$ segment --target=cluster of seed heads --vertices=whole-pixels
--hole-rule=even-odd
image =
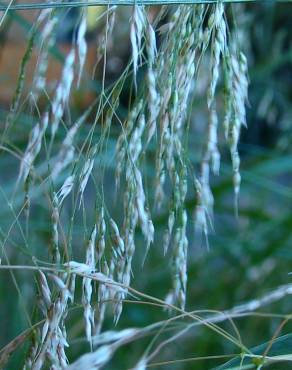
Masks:
[[[245,107],[248,87],[247,62],[232,31],[228,36],[224,4],[219,2],[211,6],[201,5],[187,6],[183,4],[169,10],[164,6],[155,20],[150,22],[145,6],[134,4],[130,21],[130,39],[132,50],[133,81],[136,94],[125,120],[120,122],[121,131],[116,143],[115,176],[117,192],[123,190],[123,217],[120,228],[108,211],[98,182],[94,182],[97,197],[94,222],[86,231],[83,262],[76,262],[70,249],[72,242],[72,229],[67,244],[59,234],[63,211],[69,198],[76,202],[74,211],[78,212],[78,203],[86,205],[86,190],[91,178],[96,179],[96,160],[111,129],[119,103],[122,84],[117,83],[104,104],[109,107],[102,117],[101,136],[96,143],[93,134],[80,151],[76,143],[81,126],[89,116],[90,108],[68,127],[59,147],[49,159],[47,173],[52,189],[50,200],[52,227],[52,246],[49,251],[51,261],[56,267],[56,272],[46,276],[41,270],[39,274],[40,309],[44,320],[41,333],[36,334],[26,361],[26,369],[40,369],[48,363],[51,369],[99,369],[107,363],[118,348],[136,336],[137,330],[103,333],[102,329],[108,306],[113,309],[114,323],[118,322],[123,310],[123,302],[129,293],[132,276],[132,263],[136,248],[136,235],[140,232],[144,238],[144,251],[145,258],[156,235],[152,218],[155,213],[166,209],[167,226],[163,236],[163,252],[172,258],[172,285],[165,301],[170,305],[178,304],[184,310],[186,302],[189,215],[186,209],[190,178],[194,184],[196,199],[194,218],[196,234],[204,235],[208,246],[208,233],[212,225],[214,201],[210,183],[211,174],[219,175],[220,159],[218,136],[221,125],[230,149],[233,172],[234,193],[237,201],[240,187],[239,159],[238,146],[241,127],[246,125]],[[52,96],[51,104],[32,129],[20,165],[18,182],[28,185],[48,131],[46,127],[51,126],[51,143],[53,143],[62,121],[66,122],[65,115],[73,86],[78,88],[86,66],[87,48],[87,18],[84,10],[81,15],[72,48],[66,56],[60,79]],[[205,141],[198,174],[190,165],[188,158],[188,134],[191,121],[190,113],[201,63],[206,54],[210,59],[210,79],[205,99],[208,116]],[[78,276],[82,281],[82,296],[85,336],[93,350],[69,366],[65,351],[67,346],[66,321],[69,305],[74,302],[75,281]],[[32,88],[32,99],[36,104],[41,93],[46,90],[46,75],[49,63],[49,51],[56,41],[55,29],[61,14],[56,11],[45,10],[40,13],[37,24],[40,29],[41,47]],[[116,6],[108,9],[105,32],[99,39],[97,63],[106,52],[108,41],[114,31]],[[149,199],[145,178],[145,159],[152,144],[155,144],[151,159],[155,164],[154,185],[154,199]],[[221,81],[221,71],[224,85],[224,115],[222,124],[217,96]],[[141,64],[147,65],[141,90],[137,83]],[[140,370],[146,369],[147,359],[144,355],[133,369]],[[162,18],[168,19],[159,30],[155,28]],[[15,94],[18,102],[21,89]],[[51,155],[52,146],[47,154]]]
[[[43,272],[40,271],[40,307],[45,319],[41,332],[39,341],[34,345],[34,350],[30,352],[30,356],[26,362],[26,369],[30,369],[39,370],[43,368],[44,364],[48,361],[53,369],[62,369],[67,367],[68,361],[65,352],[65,348],[68,347],[65,320],[68,312],[67,309],[68,300],[72,299],[72,295],[68,287],[71,277],[65,274],[61,277],[51,273],[49,276],[53,283],[57,294],[53,295],[46,278]]]

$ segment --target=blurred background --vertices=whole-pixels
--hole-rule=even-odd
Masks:
[[[240,4],[230,7],[230,14],[237,14],[244,26],[250,82],[247,112],[248,129],[243,129],[240,144],[242,182],[238,218],[234,214],[231,164],[228,149],[222,140],[220,147],[222,162],[220,176],[212,179],[212,188],[215,200],[214,215],[214,230],[209,237],[210,250],[207,250],[205,243],[196,239],[190,224],[189,233],[187,310],[224,310],[263,295],[283,284],[291,283],[292,259],[292,58],[292,4],[270,3]],[[37,117],[33,116],[26,101],[38,56],[38,48],[34,47],[27,67],[21,108],[5,144],[12,152],[0,150],[0,240],[8,255],[11,264],[30,264],[32,256],[45,260],[51,237],[51,223],[45,196],[36,186],[31,195],[31,206],[28,226],[25,216],[17,216],[23,202],[24,193],[15,193],[13,207],[10,202],[20,164],[10,152],[20,153],[25,148],[29,132]],[[2,133],[14,94],[22,60],[27,48],[27,41],[38,11],[10,11],[0,29],[0,123]],[[227,359],[194,360],[190,358],[238,353],[238,349],[224,337],[204,326],[191,329],[178,340],[163,347],[153,360],[153,369],[210,369],[224,363]],[[0,270],[0,349],[29,326],[37,317],[35,306],[34,274],[22,270],[13,274]],[[163,255],[162,236],[167,224],[167,214],[163,210],[152,216],[158,234],[142,269],[144,253],[142,236],[137,234],[137,252],[134,258],[133,287],[145,293],[164,299],[171,286],[171,259]],[[73,93],[68,120],[74,120],[90,105],[101,90],[103,59],[97,45],[104,34],[104,17],[98,18],[106,9],[102,7],[88,8],[88,26],[87,39],[89,48],[85,74],[81,87]],[[282,321],[282,315],[292,314],[292,302],[289,296],[262,309],[262,317],[254,315],[234,320],[244,346],[253,348],[269,341]],[[107,45],[106,86],[110,86],[121,74],[127,65],[131,54],[129,35],[130,8],[122,8],[117,11],[113,33]],[[50,50],[50,61],[47,78],[53,91],[60,76],[66,51],[70,48],[80,10],[76,8],[64,11],[62,20],[56,30],[56,43]],[[206,80],[202,72],[197,93],[192,102],[193,116],[190,135],[190,158],[195,168],[199,163],[203,138],[201,134],[207,119],[205,98]],[[106,203],[115,219],[121,220],[121,201],[115,197],[114,172],[114,149],[120,129],[114,121],[102,161],[105,169]],[[116,328],[141,327],[166,318],[166,314],[161,308],[129,301],[125,303],[122,317]],[[120,349],[105,369],[129,369],[134,365],[153,338],[145,338]],[[69,315],[71,325],[68,335],[73,341],[68,353],[73,360],[89,349],[84,338],[82,308],[76,306]],[[132,94],[131,80],[126,80],[121,93],[118,114],[122,119],[126,117]],[[19,347],[7,364],[7,369],[19,369],[27,350],[26,344]],[[73,241],[77,256],[83,254],[77,250],[85,242],[82,221],[74,226]],[[154,165],[150,148],[146,171],[147,180],[150,185],[154,178]],[[86,196],[88,219],[92,218],[90,206],[94,201],[94,186],[90,184]],[[78,138],[80,147],[90,128],[94,117],[90,117]],[[191,191],[187,200],[187,210],[191,216],[195,206],[195,198]],[[154,341],[153,346],[166,339],[169,334],[163,331]],[[289,321],[278,335],[290,334],[292,326]],[[234,333],[231,322],[224,322],[222,328]],[[64,223],[68,222],[70,206],[68,202],[64,214]],[[104,329],[112,328],[112,317],[109,313]],[[288,369],[290,365],[270,365],[270,369]],[[284,350],[291,353],[291,343],[285,343]],[[61,142],[65,132],[62,128],[57,135]],[[93,139],[98,139],[101,130],[97,127]],[[184,327],[185,322],[177,322],[176,330]],[[154,16],[159,10],[158,6],[150,9]],[[144,71],[140,68],[138,78],[142,79]],[[163,361],[174,361],[163,366]],[[25,239],[22,233],[29,229]]]

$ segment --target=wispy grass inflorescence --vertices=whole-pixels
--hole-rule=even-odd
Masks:
[[[38,28],[40,43],[39,56],[28,100],[31,117],[36,111],[40,118],[32,128],[23,155],[15,154],[21,160],[17,183],[24,184],[26,209],[30,207],[31,182],[40,195],[48,200],[49,238],[46,258],[42,252],[36,257],[27,253],[26,258],[31,257],[38,275],[37,285],[41,320],[34,333],[25,368],[36,370],[44,368],[61,369],[102,368],[120,347],[136,338],[144,329],[132,329],[102,332],[108,326],[107,315],[113,316],[114,325],[118,325],[124,306],[136,291],[145,301],[151,297],[132,288],[134,258],[137,253],[142,266],[151,250],[150,245],[157,243],[157,250],[161,244],[163,256],[171,260],[171,276],[165,300],[151,299],[151,304],[194,318],[186,312],[188,275],[187,271],[188,255],[194,233],[196,242],[203,236],[209,249],[208,234],[213,228],[214,199],[212,191],[212,174],[219,175],[221,136],[225,137],[231,156],[236,207],[240,188],[240,160],[238,148],[241,127],[246,125],[246,106],[248,87],[247,62],[225,10],[226,5],[219,1],[214,4],[202,4],[167,6],[151,12],[144,5],[135,4],[128,12],[130,57],[126,68],[116,80],[108,82],[108,44],[114,39],[117,6],[108,6],[103,15],[106,21],[98,37],[97,57],[94,69],[100,68],[99,62],[103,61],[102,80],[97,89],[97,96],[88,109],[76,119],[76,109],[70,109],[73,88],[80,92],[81,79],[86,82],[89,44],[87,16],[85,7],[77,19],[72,42],[66,52],[60,77],[53,92],[47,91],[50,49],[56,44],[57,25],[64,13],[54,10],[44,10],[40,12],[22,63],[18,87],[10,111],[10,119],[14,118],[19,108],[26,66],[30,57]],[[82,334],[91,351],[70,364],[65,351],[70,344],[66,331],[71,327],[68,314],[79,312],[83,309]],[[27,212],[26,235],[22,230],[21,209],[15,221],[25,243],[30,240],[30,213]],[[209,67],[203,96],[198,97],[197,90],[202,94],[200,75],[206,63]],[[151,356],[146,351],[133,369],[145,369]],[[203,100],[206,120],[193,114],[199,100]],[[128,107],[124,104],[125,86],[132,83]],[[114,208],[109,190],[114,182],[116,186],[116,203]],[[202,147],[202,153],[191,144],[194,135]],[[41,93],[46,95],[48,106],[42,106]],[[221,98],[221,81],[224,85],[224,107]],[[92,112],[96,113],[94,123],[90,122]],[[48,133],[51,141],[47,146]]]
[[[187,180],[178,186],[181,163],[184,167],[185,147],[183,142],[186,130],[187,106],[195,88],[195,78],[200,66],[202,58],[210,51],[210,82],[207,93],[207,106],[209,110],[209,118],[205,148],[202,156],[200,174],[195,181],[197,204],[195,211],[195,224],[196,234],[203,232],[208,246],[208,230],[212,225],[213,206],[214,202],[210,184],[210,171],[219,175],[220,155],[218,147],[218,139],[219,119],[216,104],[216,89],[220,81],[219,77],[221,68],[225,68],[226,56],[229,52],[229,43],[223,3],[219,2],[208,11],[203,5],[197,5],[192,8],[182,5],[177,7],[171,15],[168,23],[162,26],[161,31],[162,35],[166,34],[159,49],[156,49],[156,38],[155,31],[146,18],[139,13],[139,8],[134,8],[136,23],[140,18],[140,28],[135,28],[132,20],[132,42],[134,66],[134,76],[137,72],[138,58],[143,32],[145,36],[145,42],[148,60],[145,84],[148,88],[148,94],[143,93],[148,105],[142,104],[141,97],[135,102],[117,143],[117,184],[119,184],[122,171],[125,165],[127,183],[125,199],[125,204],[131,208],[131,213],[125,208],[124,213],[127,221],[124,225],[132,225],[126,229],[125,236],[134,235],[132,231],[136,226],[136,219],[140,220],[141,232],[146,235],[146,222],[148,211],[144,212],[146,201],[142,178],[140,155],[144,139],[148,145],[157,132],[155,198],[155,203],[158,208],[162,205],[165,198],[165,181],[170,180],[173,191],[173,199],[170,211],[168,229],[165,233],[164,248],[166,252],[171,241],[172,229],[177,220],[177,214],[184,210],[184,202],[187,192]],[[228,136],[230,144],[233,135],[232,156],[234,175],[235,192],[238,193],[239,165],[236,149],[238,140],[235,135],[236,130],[234,127],[234,133]],[[141,201],[136,200],[137,214],[133,213],[134,202],[136,190]],[[242,117],[245,111],[244,102],[241,110],[232,106]],[[233,77],[232,89],[234,94],[238,89],[236,82]],[[145,130],[140,124],[144,117],[143,112],[145,112]],[[245,82],[241,80],[242,87],[246,92]],[[204,28],[204,17],[208,17]],[[137,29],[141,37],[137,38]],[[184,306],[184,299],[179,300]],[[233,94],[234,105],[236,100]],[[239,105],[241,99],[237,99]]]
[[[207,245],[208,224],[212,226],[213,205],[214,201],[209,182],[210,174],[210,167],[214,174],[218,175],[220,166],[220,154],[218,148],[218,115],[216,105],[215,91],[218,84],[221,64],[225,77],[225,108],[223,124],[224,133],[229,143],[231,154],[233,170],[233,181],[235,197],[235,210],[237,214],[237,203],[241,179],[239,171],[239,165],[240,161],[237,148],[239,139],[241,125],[246,125],[245,114],[245,104],[247,97],[247,69],[246,60],[243,53],[238,48],[238,44],[233,41],[231,36],[227,41],[227,27],[224,12],[224,5],[218,2],[214,7],[209,17],[207,27],[204,32],[203,41],[203,50],[206,50],[209,44],[211,48],[211,80],[207,94],[207,103],[209,111],[209,119],[206,144],[201,163],[201,169],[200,178],[195,180],[195,186],[197,193],[197,204],[195,212],[195,226],[197,230],[204,233]],[[238,59],[238,55],[241,55],[241,65]]]

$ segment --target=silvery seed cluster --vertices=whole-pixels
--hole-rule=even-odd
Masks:
[[[49,250],[49,263],[56,268],[49,273],[40,269],[38,281],[39,307],[43,321],[33,340],[24,368],[37,370],[49,365],[51,369],[98,369],[103,367],[120,347],[139,335],[137,329],[103,332],[104,319],[111,315],[114,325],[118,323],[122,314],[124,301],[132,296],[131,283],[134,277],[132,264],[135,254],[142,255],[141,264],[151,257],[151,246],[157,241],[157,248],[161,244],[162,253],[171,260],[171,282],[165,302],[169,308],[177,307],[183,312],[187,304],[187,269],[190,235],[195,235],[198,240],[202,237],[208,247],[208,233],[213,227],[213,211],[214,201],[210,177],[220,175],[219,135],[225,137],[231,158],[236,210],[240,187],[240,159],[238,149],[241,127],[246,125],[246,106],[248,88],[247,61],[233,29],[229,29],[223,3],[208,5],[163,7],[153,20],[145,6],[135,4],[129,13],[129,44],[132,52],[126,73],[132,76],[133,94],[126,119],[117,115],[123,76],[107,91],[104,85],[101,96],[73,123],[68,113],[73,90],[82,86],[85,75],[88,51],[87,38],[87,16],[84,8],[78,22],[75,39],[65,58],[60,78],[44,112],[31,130],[26,147],[21,157],[17,186],[26,186],[44,176],[43,184],[48,192],[51,225],[51,243]],[[56,26],[61,16],[57,10],[43,10],[36,23],[41,39],[38,62],[32,84],[31,99],[36,105],[41,94],[49,90],[46,74],[49,66],[49,50],[56,42]],[[203,62],[209,66],[209,78],[204,97],[207,120],[204,130],[202,151],[198,165],[193,166],[187,157],[196,149],[188,146],[188,136],[193,134],[192,105],[196,103],[196,90]],[[91,351],[69,365],[65,350],[70,344],[66,330],[70,310],[77,300],[83,309],[84,335]],[[115,141],[114,171],[110,175],[121,203],[122,217],[117,217],[108,206],[105,194],[107,190],[103,182],[104,169],[100,158],[107,149],[107,140],[114,125],[119,131]],[[103,33],[98,37],[97,64],[105,58],[108,42],[113,43],[118,7],[108,7]],[[74,218],[78,214],[84,220],[83,240],[74,241]],[[77,141],[81,126],[90,121],[92,112],[96,117],[82,145]],[[87,192],[95,190],[96,200],[91,202],[94,221],[90,225],[87,216]],[[165,228],[162,235],[156,231],[155,215],[165,215]],[[47,167],[40,172],[37,164],[45,146],[48,159]],[[150,159],[154,164],[155,172],[150,185],[145,170]],[[190,214],[186,204],[191,193],[195,193],[194,214]],[[147,367],[146,353],[133,368],[141,370]],[[69,230],[63,230],[62,219],[69,217]],[[100,133],[97,141],[93,134],[98,128]],[[50,145],[46,147],[46,135],[50,135]],[[79,282],[82,287],[80,295],[76,288]],[[58,144],[56,138],[65,129]],[[151,199],[149,187],[155,190]]]

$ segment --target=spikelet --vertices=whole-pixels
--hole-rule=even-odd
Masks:
[[[97,221],[97,225],[98,231],[97,235],[98,235],[97,239],[96,250],[96,257],[97,261],[100,261],[104,254],[105,248],[105,241],[106,229],[106,225],[104,215],[104,207],[101,207],[98,214]]]
[[[42,13],[39,17],[37,21],[34,25],[30,34],[29,38],[24,55],[21,61],[20,67],[15,90],[7,117],[6,116],[5,128],[3,136],[9,128],[10,124],[12,123],[16,113],[20,105],[22,93],[23,93],[24,86],[27,66],[31,58],[37,34],[38,28],[43,19],[42,15],[45,13]]]
[[[208,127],[207,145],[205,157],[206,155],[206,160],[207,160],[207,156],[209,161],[211,161],[211,165],[213,173],[217,175],[219,175],[220,163],[220,154],[219,152],[217,143],[218,143],[217,131],[218,125],[218,119],[216,111],[214,107],[212,106],[210,110],[210,115]]]
[[[18,182],[21,181],[26,182],[26,181],[31,170],[34,162],[41,149],[42,140],[44,136],[48,123],[48,114],[46,113],[41,120],[39,124],[38,122],[31,131],[27,147],[21,161],[19,174],[18,178]]]
[[[55,30],[59,20],[60,13],[56,11],[52,12],[49,8],[41,11],[39,18],[40,21],[46,19],[47,19],[45,24],[41,32],[41,48],[33,79],[31,96],[33,101],[37,102],[40,94],[46,87],[46,75],[48,67],[49,61],[49,51],[51,47],[55,44],[56,38],[56,34]]]
[[[176,230],[174,240],[174,244],[173,248],[174,252],[174,291],[175,301],[177,301],[180,307],[183,309],[185,308],[186,296],[187,274],[187,257],[188,241],[186,233],[187,218],[187,214],[184,209],[181,214],[180,226]]]
[[[139,58],[141,54],[142,49],[141,51],[143,33],[145,28],[146,22],[144,10],[144,7],[135,4],[133,8],[133,12],[131,22],[130,33],[130,37],[132,48],[133,72],[134,70],[134,83],[137,90],[136,76],[137,74]]]
[[[98,64],[104,55],[107,49],[107,45],[108,45],[113,33],[116,17],[116,11],[117,7],[115,6],[111,6],[108,10],[107,21],[105,24],[105,29],[103,33],[99,36],[98,35],[96,65]]]
[[[91,149],[88,158],[85,163],[81,171],[80,177],[79,180],[80,184],[79,186],[80,202],[80,206],[82,200],[84,191],[88,182],[90,175],[91,175],[94,163],[96,151],[97,151],[97,147],[96,145],[92,148]]]
[[[95,318],[96,316],[96,322],[94,332],[94,336],[96,337],[101,331],[105,316],[106,309],[107,305],[107,301],[110,295],[110,289],[104,284],[99,284],[98,289],[98,303]],[[110,274],[109,268],[105,260],[102,267],[102,272],[107,276],[111,275]],[[96,341],[94,339],[94,345],[96,345]]]
[[[126,189],[124,196],[124,214],[123,235],[125,246],[125,259],[126,259],[123,276],[123,280],[126,285],[129,285],[130,283],[132,271],[131,270],[132,260],[135,250],[135,232],[138,222],[138,214],[135,199],[135,188],[134,179],[132,178],[127,182]]]
[[[51,175],[54,180],[61,171],[69,165],[74,159],[75,149],[74,144],[74,140],[79,128],[84,121],[87,116],[87,112],[81,116],[70,128],[67,133],[62,143],[61,148],[54,160],[54,164]]]
[[[136,164],[139,158],[142,151],[142,137],[145,127],[145,117],[142,113],[139,117],[136,127],[133,131],[129,142],[128,153],[129,157],[129,162],[130,162],[126,169],[126,177],[128,180],[132,173],[132,166]]]
[[[81,20],[78,30],[76,44],[77,42],[77,47],[79,62],[79,69],[77,85],[79,87],[80,83],[85,62],[87,53],[87,45],[85,35],[86,37],[87,22],[86,13],[84,10]]]
[[[51,293],[47,280],[43,272],[39,270],[41,294],[41,299],[42,299],[44,304],[43,306],[48,310],[52,304]]]
[[[111,269],[111,265],[110,267],[108,275],[103,274],[105,273],[100,272],[96,272],[96,270],[93,270],[91,266],[87,265],[87,264],[74,261],[70,261],[63,264],[63,267],[71,273],[69,274],[74,274],[83,277],[87,277],[95,281],[100,282],[109,286],[111,286],[111,290],[115,292],[126,293],[127,289],[120,286],[118,282],[113,279],[113,275],[114,269]]]
[[[137,333],[137,329],[126,329],[115,335],[115,332],[111,332],[100,334],[104,337],[109,337],[105,344],[100,346],[96,351],[86,354],[82,356],[76,361],[65,369],[69,370],[90,369],[98,370],[104,367],[104,366],[112,357],[117,349],[121,347],[125,343],[129,341],[134,338]],[[96,343],[99,344],[98,339],[99,335],[96,339]]]
[[[233,88],[234,94],[233,98],[234,119],[231,127],[231,131],[229,141],[232,162],[233,172],[233,183],[235,199],[235,211],[238,215],[238,198],[240,189],[241,177],[239,172],[240,160],[237,147],[240,135],[240,130],[242,125],[246,127],[245,104],[247,97],[248,80],[247,75],[247,64],[246,59],[243,53],[240,53],[239,58],[236,58],[235,55],[231,55],[231,61],[233,73]]]
[[[150,23],[148,23],[147,32],[147,44],[146,42],[148,56],[148,60],[147,81],[149,93],[148,94],[148,104],[149,116],[147,124],[147,140],[146,144],[148,144],[153,136],[155,132],[156,128],[156,121],[159,115],[160,99],[159,94],[156,87],[156,72],[154,69],[155,59],[157,55],[156,40],[155,32],[152,27]]]
[[[215,6],[214,13],[212,13],[208,21],[208,29],[215,34],[212,40],[211,51],[211,80],[209,88],[207,94],[207,99],[208,107],[210,108],[214,100],[215,91],[219,77],[220,56],[225,52],[226,46],[226,26],[224,18],[224,5],[219,1]]]
[[[59,201],[57,196],[55,192],[53,195],[52,206],[53,210],[52,213],[53,229],[52,246],[53,262],[59,264],[60,262],[59,241],[59,238],[58,227],[60,215],[59,214]]]
[[[123,283],[124,270],[125,266],[125,247],[123,239],[121,238],[119,230],[117,225],[113,219],[110,219],[111,237],[113,244],[113,257],[115,262],[116,276],[118,282]],[[116,302],[114,306],[114,322],[117,323],[119,319],[122,312],[122,301],[126,295],[123,293],[119,293],[119,292],[115,294],[115,298]]]
[[[65,353],[65,349],[68,345],[66,338],[66,332],[64,322],[67,312],[67,301],[70,295],[67,285],[61,278],[54,274],[49,274],[50,278],[53,282],[58,291],[57,297],[53,300],[45,275],[40,271],[41,287],[41,294],[44,310],[43,312],[46,318],[42,330],[41,339],[34,356],[30,360],[32,364],[31,369],[36,370],[40,370],[43,366],[46,360],[48,359],[50,363],[58,368],[62,368],[67,367],[68,361]]]
[[[116,149],[116,171],[115,175],[116,181],[116,188],[118,189],[119,187],[121,174],[123,170],[126,161],[126,157],[128,144],[128,138],[139,115],[142,109],[144,101],[140,100],[136,103],[135,103],[128,116],[125,127],[124,126],[122,132],[117,140]]]
[[[92,287],[92,281],[90,277],[83,277],[83,285],[82,302],[84,310],[85,327],[86,337],[89,343],[91,343],[93,330],[94,330],[94,310],[91,305]],[[96,226],[94,226],[89,239],[86,251],[86,264],[91,271],[95,271],[95,243],[97,230]]]
[[[175,220],[175,218],[174,211],[170,211],[168,218],[168,227],[164,234],[163,241],[163,246],[164,254],[165,256],[168,250],[171,239],[172,232]]]
[[[54,138],[65,109],[65,107],[69,99],[72,84],[74,76],[74,71],[75,51],[76,50],[72,49],[67,56],[65,62],[63,69],[61,78],[56,90],[55,96],[52,102],[52,111],[51,118],[52,122],[51,125],[52,141]]]
[[[214,201],[212,193],[210,188],[209,181],[209,166],[210,165],[206,164],[202,167],[206,167],[204,169],[203,175],[200,180],[196,179],[195,182],[195,186],[197,198],[197,201],[195,209],[195,231],[197,235],[201,235],[203,233],[205,237],[206,241],[207,248],[209,248],[208,237],[208,225],[212,226],[213,212],[213,207]]]
[[[139,217],[139,221],[141,228],[143,234],[146,241],[146,254],[148,250],[151,243],[153,242],[154,238],[154,227],[152,222],[148,211],[145,204],[146,203],[146,199],[143,187],[142,180],[142,176],[140,172],[137,168],[134,169],[134,173],[136,184],[136,202],[137,212]]]
[[[75,175],[73,174],[66,178],[63,184],[57,193],[57,194],[59,205],[61,205],[66,197],[70,194],[72,190],[74,185]]]

